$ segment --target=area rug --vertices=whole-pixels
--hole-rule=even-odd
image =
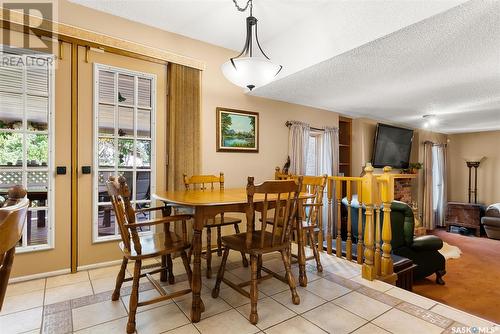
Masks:
[[[462,252],[459,247],[451,245],[445,242],[443,242],[443,246],[439,251],[445,258],[446,260],[451,259],[457,259],[461,257]]]

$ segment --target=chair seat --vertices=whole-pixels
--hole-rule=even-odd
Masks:
[[[210,219],[208,222],[208,225],[215,225],[224,226],[238,224],[242,222],[242,220],[236,217],[224,216],[224,223],[222,223],[222,220],[220,216],[218,216],[214,219]]]
[[[250,254],[263,254],[272,252],[277,251],[283,249],[287,247],[287,243],[280,244],[276,239],[276,243],[279,245],[272,246],[272,233],[266,231],[264,235],[264,247],[261,246],[261,231],[254,231],[252,235],[252,242],[249,248],[246,244],[246,233],[240,233],[232,235],[222,237],[222,241],[223,245],[233,250],[234,250]]]
[[[170,254],[187,249],[191,247],[190,243],[183,241],[182,237],[173,232],[166,233],[160,233],[141,235],[139,237],[142,248],[140,254],[137,253],[133,246],[131,246],[132,250],[130,252],[124,248],[123,242],[120,242],[119,246],[126,257],[133,260],[154,257],[166,254]]]

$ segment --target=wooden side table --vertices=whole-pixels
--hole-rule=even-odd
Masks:
[[[447,231],[450,231],[451,226],[457,226],[475,229],[475,234],[478,238],[480,235],[480,225],[481,213],[483,210],[483,205],[479,204],[469,203],[452,202],[448,202],[447,207],[447,211],[446,218],[445,222]]]
[[[405,290],[412,291],[413,281],[413,274],[414,270],[417,266],[410,259],[393,255],[394,265],[394,271],[397,275],[396,286]]]

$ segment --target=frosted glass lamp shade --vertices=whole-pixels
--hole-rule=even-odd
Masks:
[[[241,87],[245,87],[251,90],[256,87],[262,86],[272,81],[280,70],[281,66],[273,63],[269,60],[264,58],[250,57],[234,58],[234,67],[230,60],[224,63],[221,67],[222,72],[227,79],[234,84]]]

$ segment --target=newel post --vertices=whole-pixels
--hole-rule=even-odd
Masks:
[[[381,198],[383,205],[383,216],[382,239],[383,243],[382,246],[381,275],[384,280],[393,283],[396,281],[397,277],[394,273],[393,268],[393,261],[391,255],[392,248],[391,245],[392,236],[391,217],[391,204],[394,199],[394,178],[390,173],[392,167],[385,167],[383,177],[384,182],[381,182]]]
[[[362,178],[362,202],[366,208],[366,219],[364,233],[364,261],[362,267],[362,277],[371,281],[376,278],[376,272],[374,266],[374,223],[373,219],[374,209],[374,182],[375,182],[373,174],[374,169],[370,163],[364,168],[365,174]]]

